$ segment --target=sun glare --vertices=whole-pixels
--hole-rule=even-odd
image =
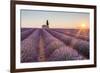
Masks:
[[[86,29],[87,27],[87,25],[85,24],[81,24],[80,27],[82,29]]]

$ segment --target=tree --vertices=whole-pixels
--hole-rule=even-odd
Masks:
[[[49,25],[49,23],[47,19],[46,24],[48,27]]]

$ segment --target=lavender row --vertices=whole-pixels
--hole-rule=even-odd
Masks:
[[[38,53],[39,45],[38,47],[40,35],[40,30],[38,29],[34,31],[31,35],[21,42],[21,62],[37,62],[38,60]]]
[[[45,45],[44,49],[45,47],[45,54],[47,58],[57,49],[61,46],[63,46],[63,43],[62,43],[57,39],[51,35],[51,34],[44,30],[43,31],[43,36]]]
[[[21,28],[21,32],[28,31],[26,30],[32,29],[34,28]]]
[[[57,38],[62,41],[67,45],[70,46],[75,49],[81,54],[85,56],[87,58],[89,58],[89,42],[78,39],[75,38],[68,35],[65,35],[61,33],[47,29],[46,28],[47,31]]]
[[[48,29],[45,29],[55,37],[62,41],[63,42],[68,46],[71,44],[72,38],[71,36],[65,35],[61,33]]]
[[[28,37],[28,36],[32,34],[32,32],[36,29],[30,29],[32,28],[26,30],[22,32],[21,33],[21,41],[22,41]]]
[[[87,32],[86,31],[84,36],[83,33],[78,34],[78,37],[77,34],[79,31],[78,29],[68,30],[67,28],[66,30],[60,29],[53,29],[53,30],[58,32],[61,33],[74,37],[80,39],[84,40],[89,41],[89,29]]]
[[[67,46],[68,47],[65,46],[63,46],[58,49],[56,49],[48,59],[48,61],[60,61],[73,60],[82,60],[86,59],[86,58],[79,54],[77,51],[72,48]]]
[[[77,51],[71,48],[68,48],[64,43],[53,36],[45,30],[43,30],[43,35],[45,43],[45,50],[46,56],[48,61],[62,61],[76,59],[74,60],[82,59],[86,59],[84,57],[80,55]]]

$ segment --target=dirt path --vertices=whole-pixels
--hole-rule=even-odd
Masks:
[[[40,47],[39,52],[39,54],[38,61],[43,62],[41,61],[45,61],[45,56],[44,45],[44,41],[42,36],[40,36],[39,49]]]

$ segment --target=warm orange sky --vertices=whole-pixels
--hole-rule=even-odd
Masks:
[[[36,10],[38,11],[34,10],[36,11],[32,10],[21,10],[21,27],[26,27],[30,28],[28,27],[35,28],[41,28],[42,25],[46,24],[46,20],[48,20],[50,24],[50,28],[78,28],[83,24],[87,26],[88,29],[89,27],[89,13],[83,13],[69,12],[65,12],[57,11],[59,12],[53,11],[42,11]]]

